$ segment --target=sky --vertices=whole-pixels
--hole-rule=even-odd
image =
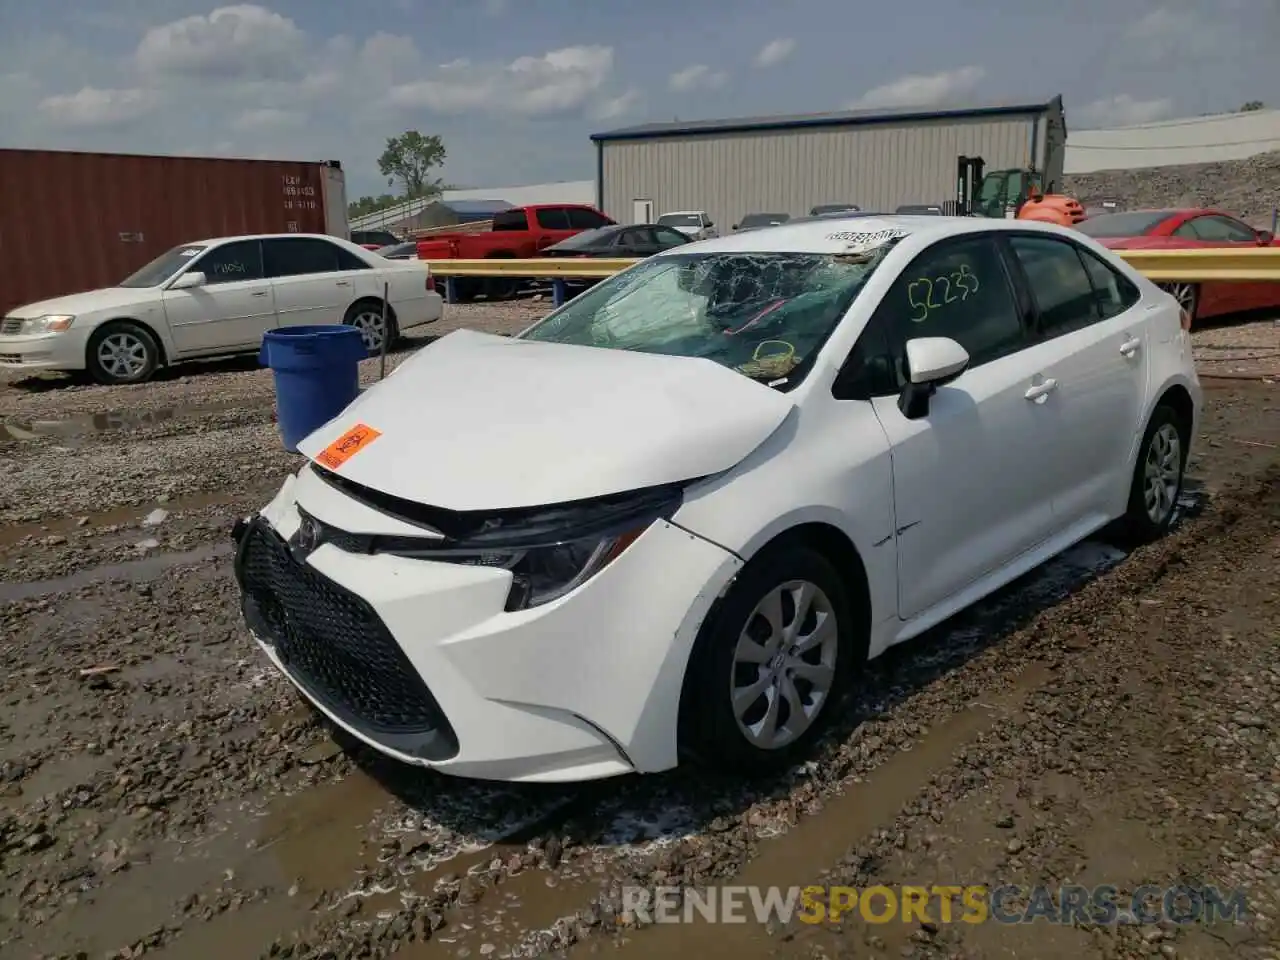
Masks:
[[[270,0],[226,6],[199,0],[0,0],[0,147],[14,147],[343,161],[350,197],[389,191],[375,164],[388,138],[409,129],[442,136],[448,155],[442,176],[451,185],[483,187],[593,178],[592,133],[654,120],[687,120],[856,108],[1037,101],[1063,94],[1069,131],[1234,110],[1250,99],[1280,106],[1280,5],[1273,0],[962,0],[897,0],[888,4],[840,0],[642,0]]]

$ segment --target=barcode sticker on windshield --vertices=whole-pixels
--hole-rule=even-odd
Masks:
[[[843,252],[852,253],[867,252],[892,241],[900,239],[909,235],[908,231],[896,228],[883,229],[885,230],[864,232],[858,231],[845,231],[837,232],[827,235],[825,239],[835,241],[845,241],[846,247]]]

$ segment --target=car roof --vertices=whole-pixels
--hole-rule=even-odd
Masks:
[[[699,215],[706,212],[702,210],[681,210],[677,211],[667,211],[659,216],[682,216]]]
[[[176,246],[208,245],[248,240],[287,239],[318,239],[330,241],[336,241],[350,245],[350,241],[343,238],[325,234],[286,232],[288,233],[271,233],[227,236],[195,240],[182,243]],[[353,231],[358,233],[365,232],[385,232],[380,230],[371,230],[367,231]]]
[[[843,253],[860,238],[887,232],[897,235],[915,237],[930,242],[950,236],[1019,230],[1079,237],[1077,233],[1053,224],[997,218],[894,215],[866,216],[852,214],[848,216],[796,219],[777,225],[767,226],[694,243],[657,254],[661,256],[724,252],[759,253]]]

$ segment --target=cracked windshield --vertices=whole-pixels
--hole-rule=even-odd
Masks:
[[[523,339],[709,359],[778,388],[793,385],[842,318],[891,245],[887,244],[870,255],[841,255],[802,253],[718,253],[661,257],[639,265],[579,297],[524,334]]]

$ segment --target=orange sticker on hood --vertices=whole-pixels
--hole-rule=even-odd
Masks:
[[[380,431],[363,424],[357,424],[346,432],[315,457],[316,461],[329,469],[336,469],[346,462],[382,435]]]

